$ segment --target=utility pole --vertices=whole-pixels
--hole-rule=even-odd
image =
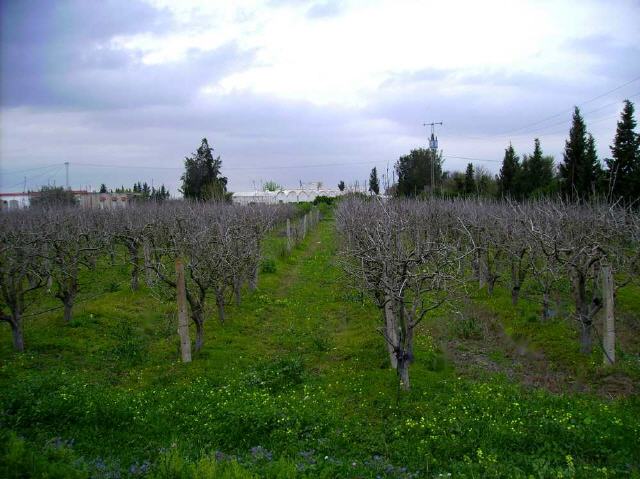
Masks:
[[[66,179],[66,189],[68,190],[70,189],[69,184],[69,162],[65,162],[64,165],[65,165]]]
[[[435,167],[435,163],[438,146],[438,139],[435,135],[435,126],[438,125],[442,126],[444,122],[433,122],[429,123],[423,123],[423,126],[431,126],[431,134],[429,140],[429,148],[431,151],[432,155],[430,163],[431,168],[430,175],[431,173],[430,184],[431,193],[433,196],[435,185],[434,177]]]

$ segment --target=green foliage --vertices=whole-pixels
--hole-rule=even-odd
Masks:
[[[203,137],[201,145],[193,156],[185,158],[185,171],[181,177],[182,185],[181,191],[185,198],[204,201],[211,200],[223,201],[227,198],[226,193],[227,177],[222,177],[220,171],[222,163],[219,156],[214,159],[212,154],[213,150],[209,145],[207,139]]]
[[[379,181],[377,173],[377,169],[375,166],[371,171],[369,181],[369,191],[374,194],[378,196],[380,189]]]
[[[183,453],[179,451],[176,447],[172,447],[169,451],[161,455],[155,469],[148,477],[152,479],[256,479],[258,476],[249,472],[235,461],[217,461],[215,457],[205,456],[196,461],[192,461],[184,457]]]
[[[28,353],[12,354],[8,327],[0,331],[0,477],[154,477],[158,478],[247,477],[285,478],[384,477],[394,478],[439,477],[633,477],[640,466],[639,398],[613,399],[578,393],[554,394],[540,388],[526,388],[495,374],[472,379],[452,366],[428,331],[435,323],[427,317],[416,344],[412,391],[398,400],[394,371],[381,367],[388,357],[378,332],[379,310],[368,302],[346,296],[347,289],[336,264],[334,226],[328,217],[285,259],[276,254],[287,239],[274,235],[266,239],[263,255],[274,260],[277,273],[260,276],[259,291],[247,295],[239,307],[229,305],[227,323],[207,322],[208,341],[200,354],[189,366],[177,362],[174,300],[164,303],[143,288],[135,293],[125,288],[79,304],[75,328],[63,327],[60,312],[53,311],[27,322]],[[492,297],[473,296],[469,308],[493,310],[509,334],[521,336],[542,347],[553,366],[589,364],[578,352],[569,324],[558,318],[544,324],[526,319],[538,315],[537,304],[524,298],[514,312],[507,289],[497,287]],[[99,293],[112,281],[128,282],[128,269],[123,266],[82,278]],[[619,312],[623,317],[637,315],[638,289],[620,290]],[[468,314],[471,323],[455,335],[481,341],[480,314]]]
[[[597,158],[593,136],[587,133],[586,126],[580,112],[579,107],[575,107],[568,141],[566,139],[563,160],[559,167],[559,175],[561,192],[564,197],[572,199],[587,199],[593,195],[599,182],[601,168]]]
[[[302,359],[297,356],[292,358],[283,358],[260,365],[250,372],[246,383],[250,386],[255,386],[268,389],[272,392],[277,392],[299,384],[303,382],[304,374],[304,365]]]
[[[554,189],[554,184],[553,157],[543,155],[542,149],[538,137],[534,141],[534,150],[532,155],[525,155],[523,158],[519,181],[519,194],[525,198],[532,198],[549,195]]]
[[[78,201],[73,192],[62,187],[48,186],[42,186],[39,192],[30,198],[30,206],[38,208],[48,208],[69,207],[78,206]]]
[[[521,166],[519,160],[511,143],[505,152],[505,153],[498,179],[499,193],[500,197],[518,198],[520,196],[519,183],[518,179],[519,179],[521,172]]]
[[[110,356],[116,361],[121,361],[129,365],[137,364],[141,361],[146,351],[146,343],[145,339],[137,330],[133,328],[131,324],[125,321],[119,327],[114,330],[113,335],[116,341],[114,346],[110,352]]]
[[[408,155],[400,157],[395,165],[395,169],[398,176],[398,180],[396,192],[398,196],[406,196],[413,197],[425,191],[430,184],[431,178],[431,164],[434,163],[434,181],[436,186],[441,183],[442,173],[442,157],[441,153],[436,153],[434,158],[433,151],[426,149],[421,148],[412,150]]]
[[[17,437],[15,433],[0,429],[0,477],[7,479],[38,478],[61,479],[81,479],[88,478],[89,474],[86,465],[77,459],[68,444],[58,438],[45,445],[42,449],[36,450],[23,439]]]
[[[466,168],[464,182],[464,190],[465,194],[470,195],[477,194],[477,192],[474,171],[473,163],[469,163]]]
[[[264,191],[274,192],[279,191],[283,189],[283,187],[274,181],[268,181],[264,183],[263,188]]]
[[[614,198],[620,198],[628,202],[640,199],[640,136],[635,132],[636,122],[634,115],[634,104],[626,99],[620,120],[617,124],[616,134],[614,140],[614,144],[610,147],[613,159],[606,159],[609,181],[609,187]]]
[[[314,199],[313,204],[316,205],[322,204],[329,205],[333,205],[336,198],[332,197],[322,196],[318,196]]]
[[[261,267],[260,269],[262,273],[276,273],[277,269],[276,263],[273,259],[269,258],[264,258],[261,262]]]

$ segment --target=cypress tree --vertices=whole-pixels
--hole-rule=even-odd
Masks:
[[[579,107],[575,107],[569,138],[565,143],[565,150],[563,156],[563,162],[559,167],[559,172],[561,192],[565,197],[575,200],[589,198],[594,191],[599,175],[600,168],[595,148],[595,141],[591,135],[587,135],[586,126],[580,112]]]
[[[465,194],[469,195],[476,193],[476,187],[474,175],[474,169],[472,163],[468,163],[465,174],[464,183],[464,188]]]
[[[505,149],[505,154],[500,172],[498,178],[498,192],[500,197],[518,197],[520,193],[518,186],[518,181],[521,170],[521,166],[518,158],[512,145],[510,143],[509,148]]]
[[[583,188],[591,194],[595,194],[600,192],[600,187],[599,187],[603,174],[601,166],[597,156],[595,140],[590,132],[587,136],[587,146],[585,156],[585,162],[581,177],[582,188]]]
[[[379,194],[379,182],[377,174],[377,169],[375,166],[371,171],[369,181],[369,191],[374,194],[377,195]]]
[[[553,168],[553,158],[549,156],[544,156],[541,148],[539,138],[534,139],[534,150],[531,156],[525,155],[522,164],[521,180],[519,182],[521,193],[524,197],[538,196],[551,191],[554,177]]]
[[[640,136],[635,132],[636,122],[634,115],[634,104],[626,99],[620,120],[618,121],[614,144],[610,147],[613,158],[606,160],[610,191],[613,198],[628,201],[637,200],[640,196]]]

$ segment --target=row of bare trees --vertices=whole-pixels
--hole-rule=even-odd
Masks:
[[[117,211],[50,209],[37,209],[7,212],[0,215],[0,319],[10,324],[15,350],[24,351],[23,319],[27,310],[42,297],[42,288],[60,300],[66,322],[71,321],[74,307],[86,271],[106,268],[123,261],[130,265],[132,290],[138,289],[143,274],[148,286],[175,290],[176,286],[175,263],[179,259],[185,265],[186,291],[190,316],[196,327],[196,351],[202,347],[204,339],[204,325],[209,297],[216,301],[219,321],[224,321],[224,308],[231,295],[239,304],[243,285],[255,290],[261,257],[261,243],[269,229],[295,216],[295,208],[286,205],[270,206],[262,205],[240,206],[235,205],[172,202],[159,205],[141,205]]]
[[[416,327],[428,313],[441,305],[456,291],[463,291],[474,282],[492,294],[497,283],[510,289],[512,302],[516,306],[524,288],[532,295],[540,298],[542,321],[550,317],[552,292],[569,284],[573,297],[574,311],[581,333],[581,351],[591,353],[593,321],[603,304],[601,270],[613,271],[614,290],[637,278],[640,265],[640,217],[636,211],[605,204],[569,204],[547,200],[521,204],[476,200],[403,200],[384,202],[377,200],[350,199],[342,202],[337,209],[337,224],[341,237],[341,262],[345,270],[363,292],[368,293],[382,313],[383,326],[379,329],[386,342],[392,367],[396,369],[402,387],[409,389],[408,367],[413,360],[413,343]]]

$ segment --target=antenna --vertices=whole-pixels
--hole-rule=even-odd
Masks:
[[[70,189],[69,184],[69,163],[68,161],[64,163],[66,172],[66,189],[68,190]]]
[[[423,123],[423,126],[431,126],[431,134],[429,140],[429,148],[431,151],[432,155],[430,163],[431,170],[430,189],[433,195],[435,183],[434,180],[435,163],[438,146],[438,139],[435,135],[435,126],[438,125],[443,126],[443,122],[441,121],[439,122]]]

